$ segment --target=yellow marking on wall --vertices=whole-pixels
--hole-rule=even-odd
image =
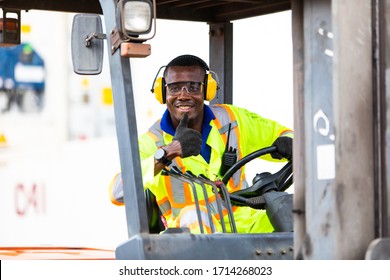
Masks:
[[[21,25],[21,32],[24,33],[30,33],[31,31],[31,26],[29,25]]]
[[[81,84],[82,82],[82,87],[85,88],[89,87],[90,83],[89,79],[85,78],[83,80],[82,78]]]
[[[113,105],[113,99],[112,92],[112,88],[108,87],[106,87],[102,89],[102,101],[104,105]]]
[[[7,140],[4,134],[0,134],[0,146],[6,145],[7,144]]]

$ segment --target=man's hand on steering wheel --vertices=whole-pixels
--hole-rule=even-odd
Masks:
[[[285,136],[280,136],[273,142],[272,146],[275,146],[277,150],[273,153],[271,153],[272,158],[277,159],[281,159],[285,158],[289,160],[290,161],[292,160],[293,146],[293,139],[289,137]]]

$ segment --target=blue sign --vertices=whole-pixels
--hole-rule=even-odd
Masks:
[[[27,42],[13,47],[4,47],[0,48],[0,89],[6,90],[19,89],[29,89],[41,93],[44,91],[45,83],[45,76],[44,61],[36,51]]]

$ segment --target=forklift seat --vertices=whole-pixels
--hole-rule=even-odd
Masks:
[[[155,195],[148,189],[146,189],[145,192],[146,202],[146,206],[148,219],[149,229],[150,233],[157,233],[157,234],[166,229],[162,221],[162,214],[157,203]]]

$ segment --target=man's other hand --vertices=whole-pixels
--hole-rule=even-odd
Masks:
[[[277,149],[277,151],[273,153],[271,153],[272,158],[276,159],[280,159],[285,158],[289,160],[293,159],[292,158],[293,148],[293,139],[289,137],[283,136],[281,136],[276,139],[272,145],[273,147],[274,145]]]

